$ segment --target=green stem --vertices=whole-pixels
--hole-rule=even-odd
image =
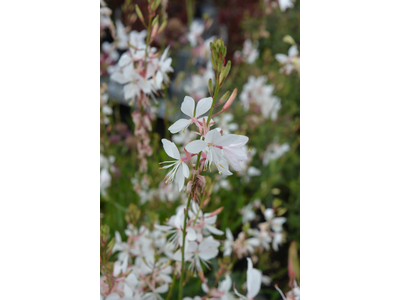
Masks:
[[[193,14],[193,5],[191,0],[186,0],[187,15],[188,21],[188,26],[190,29],[191,22],[192,24]]]
[[[182,255],[181,268],[181,272],[179,284],[179,300],[183,300],[183,280],[185,268],[185,259],[184,261],[185,247],[186,234],[187,220],[188,212],[190,205],[191,198],[189,196],[188,200],[185,213],[184,222],[183,233],[182,231],[183,237],[183,241],[181,249]],[[214,104],[218,95],[219,87],[219,81],[217,78],[216,83],[216,87],[213,99],[213,101],[208,118],[207,122],[207,126],[208,126],[210,121],[213,109]],[[196,173],[198,169],[201,156],[201,152],[199,152],[195,168]],[[194,186],[195,186],[193,182],[192,192],[191,195],[193,192]]]
[[[147,30],[146,45],[144,61],[144,68],[146,71],[147,61],[147,57],[149,45],[149,40],[151,32],[151,23],[152,19],[150,15],[149,16],[149,20]]]
[[[187,203],[184,220],[184,226],[182,234],[183,234],[183,241],[181,249],[182,255],[181,268],[181,272],[179,284],[179,299],[182,300],[183,298],[183,281],[185,266],[184,253],[185,255],[185,246],[186,234],[187,220],[188,212],[190,205],[191,198],[189,196]],[[201,155],[201,151],[198,155],[198,157],[195,168],[195,172],[197,172]],[[194,183],[193,186],[191,195],[193,193]]]
[[[212,114],[213,110],[219,90],[219,75],[216,81],[216,86],[214,95],[212,105],[210,109],[206,125],[207,125],[207,128],[211,119]]]

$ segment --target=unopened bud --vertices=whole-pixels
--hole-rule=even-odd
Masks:
[[[213,96],[213,88],[212,79],[210,78],[208,82],[208,88],[211,96]]]
[[[289,44],[293,45],[297,44],[296,43],[293,38],[289,35],[285,35],[283,38],[283,41]]]
[[[228,100],[223,107],[223,110],[227,110],[231,105],[235,99],[237,94],[237,89],[236,87]]]
[[[223,104],[228,98],[230,93],[228,90],[221,98],[218,103],[213,106],[216,107]]]
[[[144,21],[143,15],[138,5],[136,3],[135,9],[138,16],[143,23]]]

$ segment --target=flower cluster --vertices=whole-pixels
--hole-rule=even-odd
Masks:
[[[255,112],[261,112],[262,116],[266,119],[276,120],[277,114],[281,107],[281,101],[278,97],[273,95],[274,85],[266,85],[267,80],[267,76],[261,76],[257,78],[250,76],[247,83],[243,86],[243,90],[240,96],[240,100],[243,107],[246,112],[251,109]]]

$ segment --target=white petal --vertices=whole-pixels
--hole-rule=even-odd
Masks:
[[[214,143],[220,139],[221,138],[221,134],[220,133],[217,129],[213,129],[206,134],[205,141],[207,144],[210,143]]]
[[[298,55],[298,50],[296,45],[292,45],[289,49],[288,51],[288,55],[291,57],[293,57]]]
[[[235,144],[237,140],[238,140],[240,136],[239,135],[231,134],[226,134],[219,139],[217,143],[220,146],[228,146],[232,144]],[[248,141],[248,138],[247,139]]]
[[[229,241],[233,241],[234,240],[233,235],[230,229],[228,228],[226,228],[226,236]]]
[[[218,249],[216,248],[205,248],[207,249],[203,249],[200,253],[199,251],[199,257],[204,260],[209,260],[216,257],[218,254]]]
[[[287,62],[287,57],[288,59],[287,55],[281,54],[276,54],[275,57],[275,59],[279,62],[283,64]]]
[[[216,235],[220,235],[224,234],[224,232],[220,230],[213,226],[209,225],[205,227],[208,229],[207,230]]]
[[[180,192],[183,188],[185,179],[184,178],[182,166],[181,164],[176,172],[175,182],[178,184],[179,190]]]
[[[130,99],[134,97],[136,93],[136,88],[134,84],[133,83],[129,83],[123,87],[124,94],[124,98],[126,99]]]
[[[181,111],[185,114],[191,118],[194,116],[195,103],[194,99],[186,95],[182,103],[181,107]]]
[[[119,67],[123,67],[127,65],[132,62],[132,61],[128,54],[127,53],[126,51],[120,58],[118,62]]]
[[[186,146],[185,148],[189,153],[196,154],[203,150],[207,147],[207,143],[205,141],[199,140],[195,140],[197,141],[193,141]]]
[[[160,293],[164,293],[168,291],[168,286],[169,288],[168,284],[163,284],[165,285],[160,286],[155,289],[155,292]]]
[[[117,83],[122,84],[128,83],[130,80],[123,75],[123,74],[119,72],[115,72],[111,75],[110,79],[117,82]]]
[[[202,99],[198,102],[196,109],[196,112],[195,117],[197,118],[202,115],[209,111],[212,105],[213,99],[210,97]]]
[[[254,298],[259,292],[260,291],[262,274],[259,270],[255,269],[253,269],[253,266],[250,258],[247,258],[248,263],[247,278],[247,297],[250,299]]]
[[[166,153],[172,158],[179,160],[180,158],[180,154],[176,146],[173,142],[171,142],[166,139],[162,139],[163,146]]]
[[[196,234],[195,230],[192,228],[187,228],[187,235],[186,237],[188,241],[192,241],[196,240],[197,235]]]
[[[184,177],[187,178],[189,177],[189,169],[187,165],[185,164],[187,163],[182,163],[183,173]]]
[[[192,123],[191,119],[180,119],[177,121],[168,128],[168,130],[172,133],[176,133],[181,131],[185,129]]]

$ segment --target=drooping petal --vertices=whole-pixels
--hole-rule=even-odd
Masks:
[[[180,165],[177,170],[176,173],[175,181],[178,185],[179,189],[180,192],[183,188],[185,179],[184,178],[182,165]]]
[[[172,158],[179,160],[180,158],[180,156],[179,151],[174,143],[169,141],[166,139],[162,139],[162,141],[164,149],[168,156],[169,156]]]
[[[186,95],[182,103],[181,107],[181,111],[185,114],[191,118],[193,118],[194,115],[195,103],[194,99]]]
[[[251,299],[255,297],[259,292],[260,291],[262,274],[259,270],[253,268],[252,262],[250,258],[247,258],[248,263],[247,278],[247,298]]]
[[[189,143],[185,148],[189,153],[196,154],[203,150],[207,147],[207,143],[204,141],[200,140],[196,140]]]
[[[202,115],[209,111],[212,105],[213,99],[210,97],[202,99],[198,102],[196,109],[196,112],[195,117],[197,118]]]
[[[187,178],[189,177],[189,170],[188,166],[184,163],[182,163],[183,173],[184,177]]]
[[[288,59],[287,55],[281,54],[276,54],[275,57],[275,59],[279,62],[283,64],[287,62],[287,57]]]
[[[160,286],[155,289],[155,292],[160,293],[164,293],[168,291],[169,287],[169,285],[167,284],[163,284],[165,285]]]
[[[192,123],[191,119],[180,119],[177,121],[168,128],[168,130],[172,133],[177,133],[185,129]]]
[[[136,94],[136,87],[133,83],[129,83],[123,87],[124,93],[124,97],[125,99],[129,99],[133,98]]]
[[[118,72],[114,72],[111,76],[110,79],[120,84],[125,84],[129,82],[130,80],[125,77],[122,73]]]
[[[289,49],[288,51],[288,55],[291,57],[293,57],[298,55],[298,50],[296,45],[292,45]]]
[[[207,230],[216,235],[220,235],[224,234],[224,232],[220,230],[213,226],[209,225],[205,227],[208,229]]]

